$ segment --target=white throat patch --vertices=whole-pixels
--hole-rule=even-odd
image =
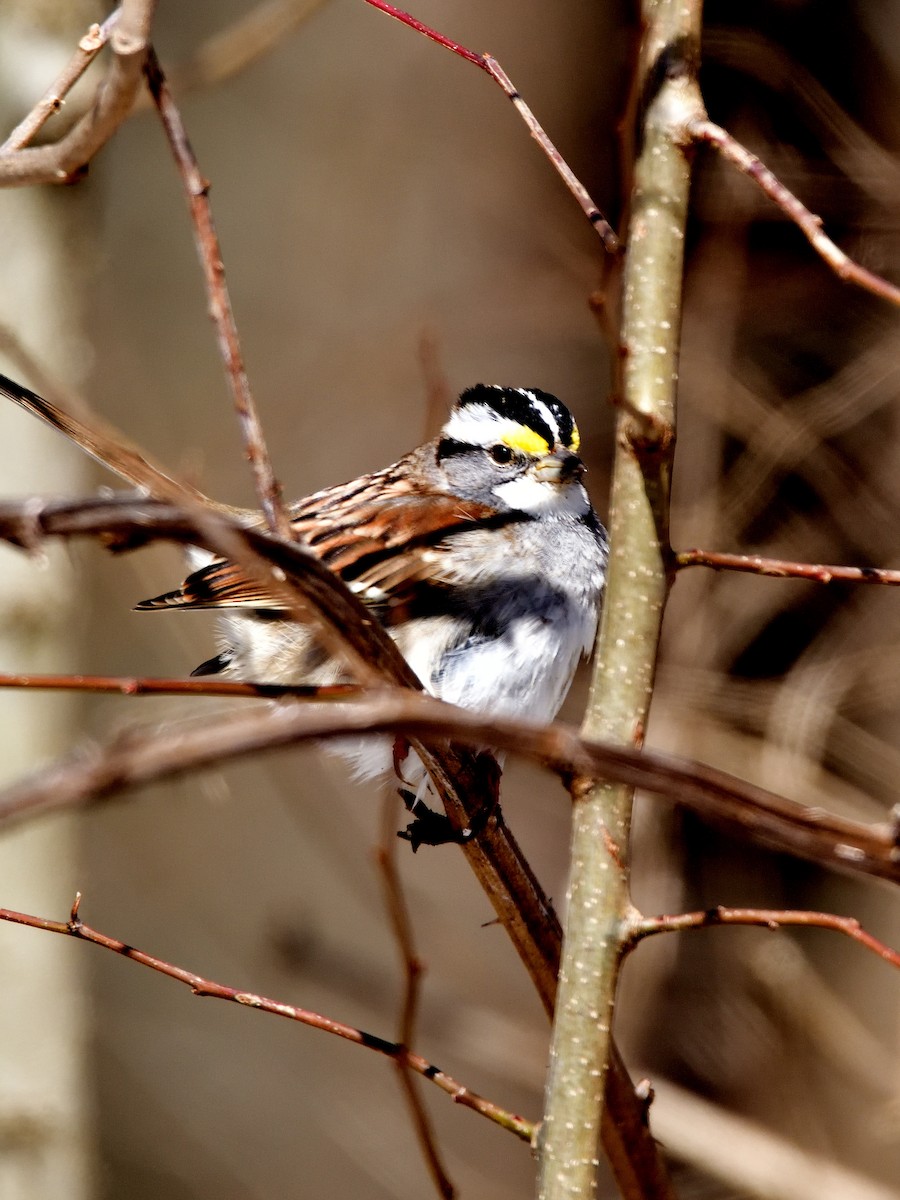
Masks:
[[[495,486],[492,490],[495,495],[511,508],[533,515],[548,515],[582,517],[589,511],[590,503],[584,486],[579,481],[572,481],[567,484],[540,481],[528,471],[517,478]]]

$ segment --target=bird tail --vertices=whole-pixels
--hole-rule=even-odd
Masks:
[[[61,408],[8,377],[0,374],[0,392],[19,406],[63,434],[99,463],[125,480],[161,498],[176,500],[187,491],[195,498],[212,505],[221,511],[224,506],[212,501],[197,489],[176,480],[150,459],[143,455],[136,445],[111,425],[91,413],[80,416]]]

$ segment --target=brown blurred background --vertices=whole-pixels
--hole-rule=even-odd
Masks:
[[[332,0],[263,60],[221,86],[183,96],[183,110],[212,198],[248,366],[285,492],[291,497],[383,465],[424,437],[428,423],[422,344],[428,343],[452,392],[479,380],[546,387],[573,407],[585,436],[592,494],[604,513],[612,426],[607,348],[586,299],[602,282],[601,245],[496,89],[474,69],[355,0]],[[896,314],[838,281],[751,185],[701,155],[689,247],[673,542],[857,565],[900,566]],[[0,951],[12,963],[25,939],[44,940],[61,1014],[13,1043],[71,1019],[69,1084],[89,1197],[247,1200],[286,1196],[421,1197],[430,1188],[390,1064],[329,1037],[229,1005],[193,1000],[185,989],[104,953],[3,926]],[[192,970],[394,1036],[402,980],[373,862],[381,804],[312,751],[296,751],[142,791],[66,825],[42,855],[50,896],[28,875],[0,903],[61,917],[77,885],[91,924]],[[714,930],[645,944],[628,966],[616,1022],[627,1060],[659,1082],[660,1127],[685,1197],[900,1195],[900,982],[887,966],[833,935]],[[4,312],[55,373],[166,462],[229,502],[252,500],[177,179],[156,120],[144,113],[124,127],[77,188],[1,195]],[[671,602],[649,743],[713,762],[802,801],[877,820],[897,801],[900,593],[693,572],[680,578]],[[708,4],[703,83],[710,114],[763,156],[865,265],[897,277],[899,5],[777,1]],[[519,963],[457,852],[400,855],[428,973],[416,1049],[483,1094],[532,1117],[540,1113],[547,1026]],[[630,4],[417,0],[415,14],[468,45],[495,53],[602,208],[620,214],[617,120],[624,106],[636,28]],[[732,903],[851,912],[883,939],[900,945],[898,903],[892,894],[733,842],[653,800],[642,802],[636,828],[634,897],[649,913]],[[212,624],[204,615],[132,614],[131,604],[170,586],[182,569],[175,551],[154,550],[115,560],[83,545],[62,562],[66,611],[59,654],[43,651],[42,669],[180,676],[214,651]],[[533,1170],[527,1149],[436,1094],[427,1096],[452,1178],[470,1199],[530,1195]],[[0,13],[4,113],[17,120],[50,79],[88,20],[85,7],[56,3]],[[560,902],[566,886],[567,796],[538,773],[513,764],[505,775],[505,811],[548,892]],[[760,1154],[714,1124],[717,1109],[688,1109],[684,1089],[874,1183],[872,1191],[829,1190],[817,1177],[754,1185],[747,1174]],[[163,66],[175,66],[250,4],[198,1],[160,6],[156,39]],[[64,741],[183,713],[181,702],[108,698],[83,702]],[[4,413],[5,491],[65,491],[59,472],[79,469],[13,450],[29,420]],[[47,303],[23,306],[28,262],[15,252],[24,220],[65,256]],[[37,1167],[21,1171],[21,1196],[63,1195]],[[50,16],[55,58],[26,29]],[[585,695],[581,679],[563,715],[577,722]],[[25,587],[44,588],[37,566],[25,566]],[[0,1091],[12,1128],[18,1093]]]

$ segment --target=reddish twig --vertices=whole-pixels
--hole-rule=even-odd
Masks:
[[[404,1054],[411,1070],[433,1082],[456,1102],[477,1112],[526,1141],[531,1141],[534,1131],[532,1123],[503,1109],[473,1092],[420,1056],[410,1053],[402,1046],[322,1015],[250,992],[225,986],[128,945],[85,924],[79,914],[81,895],[77,893],[68,921],[62,922],[0,908],[0,920],[73,937],[102,947],[186,985],[197,996],[221,999],[286,1018],[355,1043],[395,1060]]]
[[[174,679],[139,677],[118,677],[87,675],[44,675],[0,673],[0,688],[13,688],[73,691],[131,696],[160,695],[179,695],[278,699],[287,697],[319,702],[345,699],[359,694],[359,686],[351,684],[339,684],[324,686],[300,685],[281,685],[220,680],[209,678]]]
[[[707,567],[716,570],[728,570],[780,578],[792,578],[822,583],[841,582],[851,582],[892,586],[900,585],[900,570],[815,564],[776,559],[755,555],[744,555],[692,549],[675,554],[675,565],[677,569],[698,566]]]
[[[686,132],[696,141],[703,142],[713,147],[730,163],[753,180],[770,199],[799,227],[814,249],[828,264],[841,279],[855,284],[895,305],[900,305],[900,288],[852,260],[823,231],[821,218],[814,214],[751,152],[726,131],[708,119],[695,119],[688,123]]]
[[[395,831],[394,795],[390,792],[385,796],[381,845],[376,850],[376,860],[383,883],[387,910],[402,962],[405,979],[404,994],[398,1026],[398,1043],[403,1051],[394,1060],[416,1134],[428,1169],[439,1195],[446,1200],[453,1200],[455,1189],[443,1164],[432,1124],[416,1085],[405,1052],[414,1039],[424,966],[416,951],[412,924],[396,862],[397,837]]]
[[[292,534],[289,518],[284,506],[281,487],[275,476],[243,361],[239,338],[228,291],[220,247],[209,200],[210,184],[201,173],[181,116],[168,88],[156,54],[151,47],[144,65],[145,76],[162,122],[188,198],[197,249],[203,269],[209,302],[209,311],[217,332],[219,347],[231,388],[244,443],[246,456],[251,466],[258,498],[270,530],[286,540],[291,540]]]
[[[90,109],[58,142],[44,146],[4,146],[0,153],[0,184],[19,186],[42,183],[70,183],[108,140],[129,114],[139,87],[155,8],[155,0],[124,0],[117,11],[115,25],[108,38],[114,56],[106,76],[98,88]],[[11,136],[10,141],[33,135],[45,118],[43,114],[47,104],[55,104],[51,89]]]
[[[385,0],[364,0],[369,4],[413,29],[481,69],[490,76],[512,102],[531,134],[577,201],[590,222],[597,231],[608,253],[620,253],[623,245],[614,230],[592,199],[586,189],[565,161],[499,63],[491,54],[476,52],[449,38]]]
[[[648,918],[640,916],[635,918],[630,927],[630,945],[634,946],[646,937],[661,933],[700,929],[724,925],[756,926],[774,930],[786,926],[814,927],[839,932],[852,939],[894,967],[900,968],[900,954],[864,930],[857,919],[824,912],[800,910],[774,910],[717,906],[708,910]]]

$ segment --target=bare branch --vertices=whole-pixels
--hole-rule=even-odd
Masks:
[[[68,921],[62,922],[0,908],[0,920],[68,936],[100,946],[186,985],[197,996],[221,999],[292,1020],[352,1042],[397,1061],[402,1055],[408,1063],[409,1069],[434,1083],[457,1103],[472,1109],[529,1143],[533,1136],[533,1124],[508,1112],[473,1092],[420,1056],[411,1053],[404,1047],[325,1016],[249,992],[225,986],[147,953],[94,929],[83,922],[79,914],[81,893],[76,898]]]
[[[619,253],[622,248],[620,240],[587,191],[550,139],[497,60],[491,54],[475,52],[448,38],[411,15],[384,0],[364,0],[369,4],[413,29],[486,72],[510,99],[531,134],[564,182],[601,238],[608,253]]]
[[[281,705],[174,723],[162,731],[133,729],[103,744],[85,747],[0,792],[0,824],[98,801],[124,789],[251,754],[309,741],[366,733],[398,733],[431,741],[446,739],[474,747],[487,745],[531,759],[565,776],[600,777],[617,780],[686,806],[735,835],[826,865],[900,882],[900,858],[895,829],[890,824],[867,825],[819,810],[812,810],[709,766],[657,752],[582,738],[561,723],[543,727],[475,714],[422,694],[389,688],[362,691],[338,706]],[[553,910],[543,902],[543,924],[549,920]]]
[[[546,1007],[553,1005],[559,949],[559,929],[552,910],[498,812],[479,838],[465,846],[465,853],[528,969]],[[610,1081],[610,1112],[617,1115],[618,1124],[604,1117],[603,1138],[611,1157],[632,1162],[635,1177],[651,1178],[659,1169],[658,1152],[644,1122],[644,1110],[633,1089],[620,1059],[614,1056]],[[449,811],[468,816],[480,803],[476,775],[467,764],[473,760],[447,749],[438,758],[423,749],[421,753]],[[484,67],[513,100],[552,159],[556,152],[499,68],[485,57]],[[40,162],[35,151],[17,151],[18,182],[32,182]],[[581,188],[580,202],[608,245],[615,244],[615,237]],[[266,577],[265,560],[254,563],[245,548],[244,557],[236,556],[242,567],[276,585],[277,575],[272,569]],[[216,542],[216,521],[209,519],[204,536],[185,538],[183,530],[174,531],[179,540]],[[554,164],[577,194],[580,186],[557,155]],[[232,550],[217,547],[216,552],[235,558],[240,545],[231,537]],[[179,503],[184,497],[165,490],[162,497]],[[649,1195],[650,1191],[639,1192],[637,1184],[628,1190],[628,1196]],[[287,610],[302,609],[303,601],[297,596]],[[122,11],[138,8],[137,0],[126,0]],[[203,528],[203,514],[196,514],[196,527]],[[71,148],[67,137],[58,146]],[[218,533],[226,536],[227,532],[219,522]],[[465,786],[455,787],[455,780],[460,778]],[[20,525],[20,534],[27,536],[27,529]],[[64,177],[56,172],[53,182]],[[631,1131],[623,1141],[626,1128]]]
[[[109,40],[113,58],[104,81],[99,85],[91,109],[58,142],[40,147],[24,146],[0,151],[0,185],[17,186],[44,183],[70,183],[109,139],[130,113],[140,84],[144,61],[149,47],[151,26],[156,5],[155,0],[122,0]]]
[[[454,398],[442,364],[437,336],[431,328],[425,327],[420,334],[418,344],[418,357],[425,390],[425,419],[422,440],[429,440],[438,436],[452,407]]]
[[[819,911],[740,908],[719,905],[709,910],[661,916],[651,918],[637,916],[629,923],[630,933],[629,944],[633,946],[646,937],[661,933],[700,929],[724,925],[756,926],[774,930],[786,926],[814,927],[839,932],[849,937],[894,967],[900,968],[900,954],[864,930],[857,919]]]
[[[246,457],[251,466],[258,498],[270,530],[287,541],[294,539],[289,518],[284,506],[281,487],[275,475],[245,368],[237,329],[226,281],[221,250],[209,200],[210,184],[201,174],[179,110],[170,93],[155,51],[151,47],[144,62],[144,72],[169,142],[188,199],[197,250],[203,269],[209,304],[209,313],[215,326],[220,350],[231,389],[244,443]]]
[[[263,0],[223,29],[207,38],[190,57],[174,66],[168,73],[169,83],[176,94],[215,87],[241,72],[267,55],[308,18],[325,6],[327,0]],[[68,94],[107,43],[119,19],[120,9],[116,8],[103,23],[90,25],[70,60],[31,110],[0,146],[0,154],[22,148],[31,142],[50,117],[62,110]],[[131,115],[154,107],[152,97],[140,91],[133,99]]]
[[[793,578],[827,584],[833,582],[850,582],[891,586],[900,585],[900,571],[882,568],[838,566],[806,563],[775,559],[754,555],[743,555],[692,549],[675,554],[675,565],[677,569],[698,566],[708,567],[717,570],[728,570],[780,578]]]
[[[704,117],[687,122],[686,132],[695,140],[712,146],[731,164],[754,181],[761,189],[801,230],[814,249],[841,279],[855,284],[895,305],[900,305],[900,288],[857,263],[844,253],[823,231],[821,218],[814,214],[753,154],[724,129]]]
[[[115,10],[101,25],[93,24],[81,39],[73,56],[34,107],[16,127],[0,148],[0,154],[19,149],[28,144],[37,134],[49,118],[61,110],[67,94],[84,73],[108,41],[112,31],[118,21],[119,11]]]

